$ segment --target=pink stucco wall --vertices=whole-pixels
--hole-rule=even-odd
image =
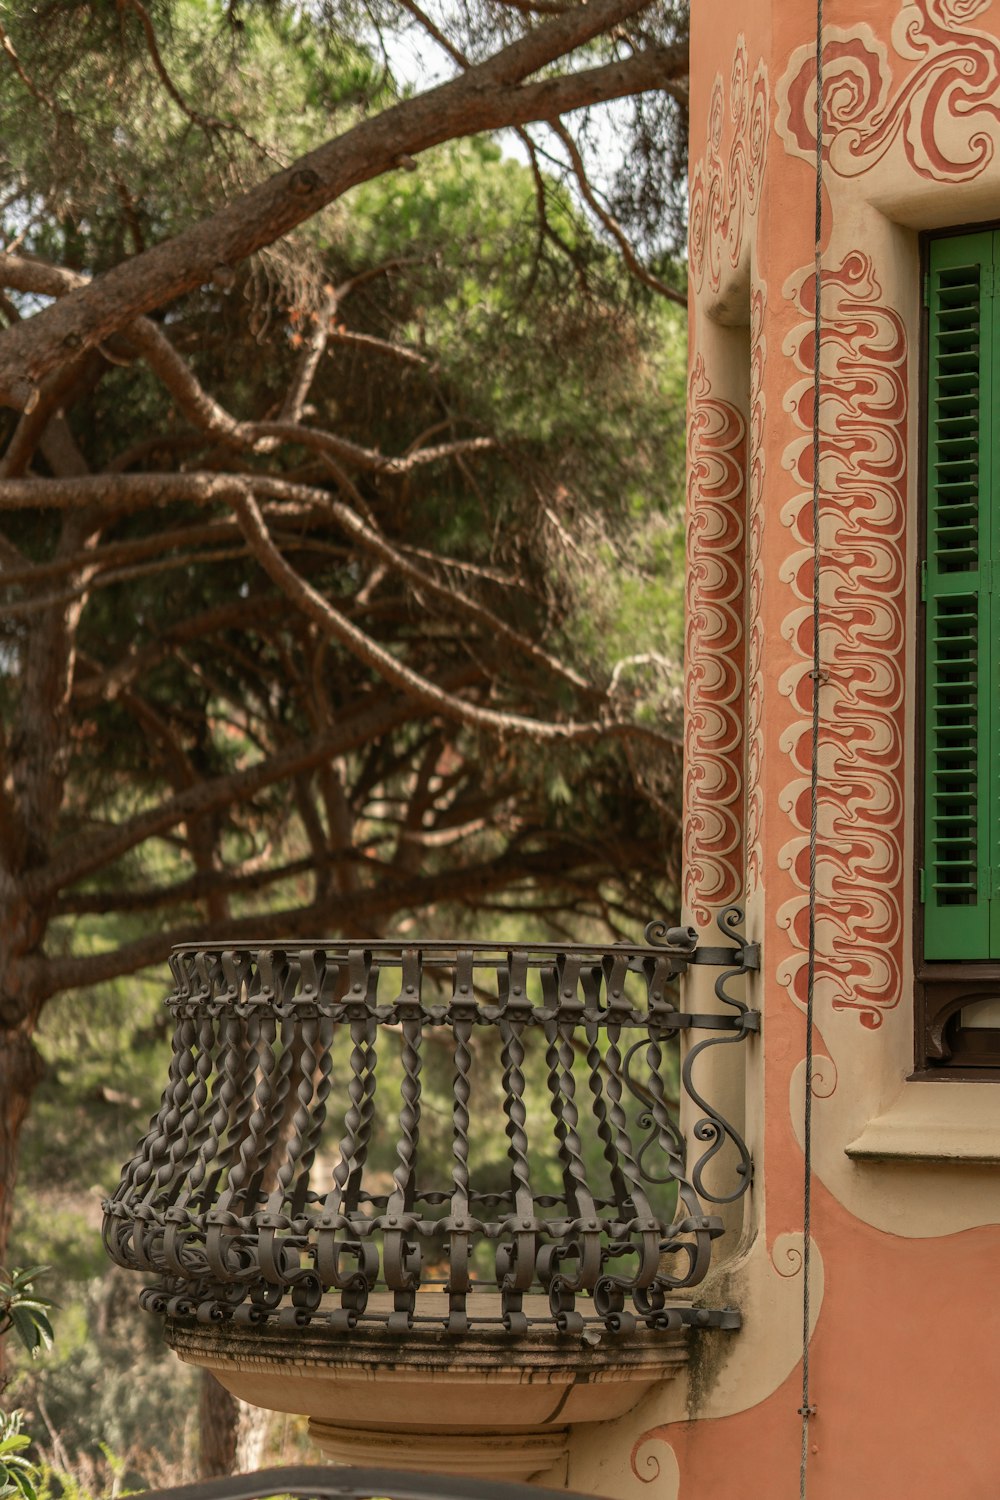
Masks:
[[[824,370],[822,412],[823,671],[816,1019],[814,1245],[823,1280],[811,1350],[813,1403],[807,1494],[815,1500],[976,1500],[1000,1494],[1000,1296],[1000,1081],[911,1084],[913,707],[920,305],[918,232],[1000,216],[1000,6],[987,0],[826,0],[825,15]],[[691,75],[691,321],[686,908],[700,927],[729,899],[748,904],[748,934],[763,944],[763,1040],[748,1087],[759,1091],[758,1182],[743,1241],[766,1245],[772,1273],[802,1281],[788,1249],[803,1229],[802,1145],[812,578],[811,487],[815,4],[794,0],[693,0]],[[682,1500],[790,1500],[799,1493],[801,1364],[761,1312],[736,1336],[758,1354],[736,1394],[699,1393],[688,1419],[649,1425],[634,1448],[633,1475],[653,1487],[656,1443],[671,1446]],[[864,1147],[873,1119],[887,1140],[904,1114],[895,1160]],[[934,1146],[959,1116],[971,1126],[952,1151]]]

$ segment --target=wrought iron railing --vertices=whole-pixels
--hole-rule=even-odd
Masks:
[[[645,945],[610,947],[429,942],[184,946],[172,954],[173,1059],[162,1105],[105,1209],[105,1246],[119,1264],[156,1275],[140,1302],[175,1319],[351,1329],[380,1324],[395,1332],[434,1323],[457,1335],[477,1326],[522,1333],[541,1323],[561,1333],[677,1328],[682,1322],[734,1326],[737,1315],[669,1299],[703,1280],[724,1221],[712,1208],[738,1200],[751,1182],[750,1154],[739,1131],[702,1092],[706,1051],[742,1041],[759,1027],[759,1016],[730,986],[758,963],[758,949],[735,936],[743,913],[730,907],[719,920],[728,946],[704,947],[693,930],[649,924]],[[691,964],[716,967],[717,1011],[681,1011],[675,982]],[[436,1092],[422,1089],[424,1067],[437,1078]]]

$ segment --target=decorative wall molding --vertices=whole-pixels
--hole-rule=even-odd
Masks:
[[[697,1442],[696,1425],[748,1411],[779,1390],[802,1358],[804,1240],[801,1231],[780,1229],[772,1233],[765,1225],[724,1269],[727,1294],[739,1299],[745,1318],[745,1332],[723,1345],[703,1345],[681,1378],[667,1386],[656,1412],[649,1400],[629,1415],[640,1428],[632,1447],[631,1470],[641,1478],[658,1479],[653,1460],[664,1452],[653,1443],[681,1442],[685,1481],[690,1479],[691,1444]],[[814,1224],[810,1260],[810,1335],[822,1314],[826,1292],[825,1238]],[[682,1490],[681,1500],[719,1493],[719,1484],[704,1483]],[[738,1469],[732,1488],[723,1486],[727,1497],[745,1497],[746,1471]],[[656,1496],[672,1494],[669,1483],[657,1485]],[[750,1328],[766,1329],[766,1336],[747,1337]],[[630,1500],[643,1492],[629,1487]],[[706,1432],[705,1439],[711,1445],[718,1440]],[[707,1365],[697,1366],[702,1355]]]
[[[696,925],[709,926],[714,910],[735,900],[742,888],[743,695],[745,642],[743,627],[746,424],[737,407],[712,395],[703,355],[696,357],[689,378],[688,421],[687,599],[685,657],[685,906]]]
[[[834,173],[844,178],[858,177],[879,163],[898,142],[910,169],[922,178],[939,182],[960,183],[978,177],[993,159],[1000,141],[1000,44],[995,36],[969,25],[991,5],[991,0],[911,0],[901,8],[891,31],[895,56],[913,66],[897,80],[886,45],[867,24],[824,28],[824,155]],[[788,152],[812,163],[815,158],[816,65],[812,43],[796,49],[776,89],[778,108],[776,129]]]
[[[805,1262],[803,1235],[799,1232],[786,1232],[776,1236],[768,1251],[770,1262],[777,1275],[786,1280],[801,1275]]]
[[[746,217],[756,214],[766,159],[770,106],[767,71],[763,61],[759,62],[751,81],[745,37],[739,36],[729,82],[729,144],[724,148],[726,118],[725,91],[721,75],[716,76],[711,95],[705,156],[693,169],[690,198],[689,262],[697,290],[706,283],[714,292],[721,288],[725,261],[735,270],[744,251]]]
[[[764,303],[758,302],[752,355],[755,409],[754,476],[748,476],[747,423],[738,407],[713,395],[696,334],[689,386],[688,553],[689,560],[686,641],[685,906],[697,925],[710,924],[713,911],[741,896],[744,880],[744,702],[746,546],[756,547],[758,607],[760,595],[763,512],[763,344],[761,332]],[[705,155],[692,171],[690,226],[690,265],[695,288],[720,291],[728,271],[745,267],[749,257],[748,227],[758,208],[770,126],[770,98],[766,67],[762,60],[751,75],[746,39],[738,36],[727,86],[720,72],[714,80],[708,113]],[[755,535],[746,537],[748,482],[756,485]],[[760,670],[760,626],[758,617],[756,672]],[[759,775],[762,748],[757,740],[755,766]],[[758,786],[755,813],[759,829],[761,792]],[[757,712],[761,709],[761,687],[758,679]]]
[[[907,431],[906,335],[901,316],[886,302],[870,256],[856,249],[824,273],[824,372],[822,406],[822,661],[816,997],[824,1006],[855,1012],[864,1026],[875,1029],[900,999],[903,963],[904,692],[905,472]],[[794,597],[781,629],[795,651],[796,663],[783,674],[778,687],[791,701],[796,718],[780,739],[793,771],[778,798],[794,829],[778,856],[798,893],[777,912],[792,949],[779,966],[779,978],[796,1002],[805,1006],[807,969],[809,786],[811,743],[812,592],[811,451],[814,271],[811,266],[791,278],[784,291],[805,320],[790,333],[783,350],[802,377],[787,392],[785,404],[802,436],[786,447],[784,461],[799,489],[780,513],[796,544],[779,571]]]
[[[665,1496],[677,1494],[680,1478],[679,1466],[674,1451],[663,1432],[654,1429],[643,1433],[633,1444],[630,1456],[631,1474],[642,1484],[658,1483],[658,1492]]]
[[[746,561],[747,582],[746,713],[746,788],[745,809],[746,897],[753,893],[761,883],[762,855],[761,841],[764,815],[764,795],[762,781],[764,750],[763,720],[764,704],[764,627],[762,614],[764,578],[765,484],[764,426],[766,415],[765,373],[766,341],[763,332],[766,294],[764,282],[751,291],[750,444]]]

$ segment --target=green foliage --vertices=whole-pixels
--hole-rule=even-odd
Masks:
[[[368,184],[239,271],[230,291],[208,284],[169,307],[160,326],[207,390],[240,420],[270,420],[278,411],[328,288],[358,285],[337,307],[338,326],[356,341],[331,342],[308,395],[307,425],[393,457],[429,442],[483,436],[493,446],[461,462],[437,461],[404,476],[352,469],[349,504],[439,582],[454,584],[587,679],[582,693],[390,569],[387,580],[324,514],[288,513],[273,524],[300,573],[401,663],[498,708],[558,720],[626,705],[633,718],[662,730],[677,722],[684,335],[679,316],[637,289],[561,183],[545,177],[547,233],[539,233],[537,179],[490,141],[474,140],[424,153],[417,167]],[[338,758],[344,828],[333,819],[334,791],[311,772],[167,829],[59,894],[44,940],[44,958],[86,958],[127,948],[153,933],[316,905],[331,928],[347,902],[355,931],[403,926],[526,937],[635,928],[645,907],[671,899],[673,770],[617,744],[545,746],[476,732],[413,706],[409,718]],[[34,94],[11,66],[0,70],[0,232],[28,251],[94,274],[174,232],[396,95],[359,11],[333,0],[310,6],[145,0],[173,92],[165,87],[132,6],[54,0],[3,19]],[[52,845],[68,853],[198,782],[222,777],[297,744],[387,691],[373,671],[300,620],[235,542],[229,509],[172,504],[105,515],[76,634],[80,692],[66,702],[68,778]],[[47,1067],[26,1132],[15,1229],[22,1253],[59,1266],[58,1346],[20,1368],[17,1389],[34,1431],[56,1433],[68,1456],[45,1467],[39,1500],[83,1500],[161,1478],[150,1453],[182,1460],[195,1449],[193,1380],[135,1308],[135,1288],[103,1262],[98,1206],[156,1106],[168,1055],[160,970],[53,998],[37,1036]],[[93,474],[233,468],[298,480],[331,497],[348,494],[307,445],[235,453],[199,431],[142,362],[109,347],[110,359],[65,396],[65,419]],[[498,1058],[477,1041],[478,1114],[471,1166],[480,1190],[506,1187],[510,1173]],[[448,1176],[453,1066],[448,1046],[427,1044],[421,1137],[429,1174]],[[40,615],[11,613],[1,624],[0,718],[14,716],[24,686],[15,669]],[[63,518],[24,511],[4,519],[5,538],[45,569],[57,558]],[[525,1065],[532,1138],[553,1138],[543,1056]],[[251,607],[241,622],[175,643],[172,631],[235,600]],[[480,872],[456,904],[419,896],[437,876]],[[205,870],[242,876],[213,903],[194,882]],[[531,1161],[539,1192],[560,1191],[553,1152]],[[392,1131],[372,1144],[372,1171],[392,1173]],[[105,548],[146,549],[135,568],[106,562]],[[607,1176],[598,1142],[587,1142],[589,1174]],[[389,1059],[379,1107],[395,1108]],[[104,673],[116,684],[104,697],[85,697]],[[202,549],[189,536],[201,524],[217,530]],[[259,873],[286,864],[293,873],[267,884]]]
[[[35,1281],[50,1269],[42,1264],[0,1272],[0,1338],[9,1331],[14,1333],[23,1347],[33,1359],[42,1351],[51,1348],[53,1335],[48,1313],[54,1304],[35,1290]],[[13,1496],[26,1500],[38,1500],[39,1467],[26,1454],[32,1440],[22,1431],[23,1414],[19,1409],[6,1414],[0,1411],[0,1500]]]
[[[48,1463],[41,1463],[39,1470],[39,1488],[37,1500],[122,1500],[138,1491],[129,1478],[127,1463],[112,1451],[107,1444],[101,1442],[98,1446],[103,1465],[102,1482],[95,1484],[90,1475],[84,1476]]]
[[[57,997],[45,1013],[38,1041],[47,1065],[25,1132],[14,1231],[19,1246],[58,1267],[60,1292],[54,1349],[16,1370],[13,1391],[35,1435],[55,1432],[59,1445],[37,1472],[38,1500],[88,1500],[165,1481],[161,1461],[151,1455],[174,1455],[167,1481],[178,1479],[197,1441],[192,1426],[197,1405],[193,1374],[165,1348],[157,1324],[138,1313],[132,1281],[108,1267],[99,1232],[101,1196],[109,1192],[155,1106],[163,1085],[169,1050],[162,982],[136,977],[77,995]],[[110,924],[93,919],[79,924],[76,942],[100,948],[115,939]]]
[[[30,234],[27,242],[44,255],[67,235],[78,264],[104,265],[193,221],[261,176],[351,124],[361,104],[387,103],[386,79],[369,52],[343,33],[325,38],[298,7],[274,6],[234,27],[230,7],[207,0],[183,0],[146,6],[156,33],[156,56],[150,48],[140,14],[129,5],[79,5],[70,0],[56,0],[44,8],[22,7],[4,19],[10,41],[33,88],[28,95],[12,68],[0,74],[0,126],[6,149],[0,177],[11,184],[28,184],[33,201],[60,205],[57,221]],[[25,130],[25,110],[31,110],[33,129]]]
[[[69,1253],[73,1275],[86,1279],[104,1266],[99,1243],[81,1255],[79,1199],[93,1203],[113,1184],[119,1168],[156,1106],[163,1083],[170,1020],[162,1004],[164,984],[160,973],[153,978],[134,976],[72,995],[55,996],[45,1015],[37,1041],[47,1065],[45,1076],[36,1093],[24,1146],[23,1171],[37,1201],[45,1205],[34,1230],[22,1221],[17,1230],[18,1243],[30,1245],[38,1256],[64,1268]],[[77,924],[76,951],[86,952],[90,943],[113,937],[114,923],[92,919]],[[128,932],[119,924],[119,941]]]
[[[30,1438],[22,1432],[23,1413],[19,1410],[6,1414],[0,1411],[0,1500],[13,1496],[22,1497],[22,1500],[38,1500],[38,1490],[40,1475],[40,1467],[26,1456],[26,1450],[30,1445]]]
[[[59,1488],[65,1491],[68,1480],[87,1472],[102,1485],[108,1478],[109,1459],[124,1467],[124,1480],[131,1490],[159,1481],[163,1464],[172,1464],[176,1476],[191,1459],[196,1440],[197,1389],[195,1372],[180,1364],[163,1343],[156,1321],[138,1314],[134,1279],[109,1273],[67,1288],[67,1307],[59,1322],[56,1350],[41,1364],[21,1371],[14,1389],[36,1432],[49,1430],[58,1435],[58,1450],[49,1452],[49,1462],[68,1479],[59,1479]]]
[[[33,1357],[42,1350],[51,1347],[53,1335],[48,1313],[54,1305],[50,1300],[39,1296],[34,1287],[37,1278],[47,1273],[50,1267],[36,1264],[27,1268],[15,1268],[9,1272],[0,1270],[0,1337],[12,1330],[23,1346]]]

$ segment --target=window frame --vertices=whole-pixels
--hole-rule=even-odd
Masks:
[[[1000,233],[1000,220],[960,225],[922,234],[919,241],[920,303],[919,380],[917,572],[913,583],[916,598],[915,807],[913,890],[914,1029],[915,1033],[914,1080],[1000,1082],[1000,1028],[962,1026],[961,1009],[985,999],[1000,999],[1000,959],[943,960],[925,958],[925,908],[920,886],[926,848],[927,602],[922,596],[921,580],[928,555],[929,528],[930,302],[929,294],[931,242],[986,232]],[[1000,419],[1000,381],[993,402]]]

